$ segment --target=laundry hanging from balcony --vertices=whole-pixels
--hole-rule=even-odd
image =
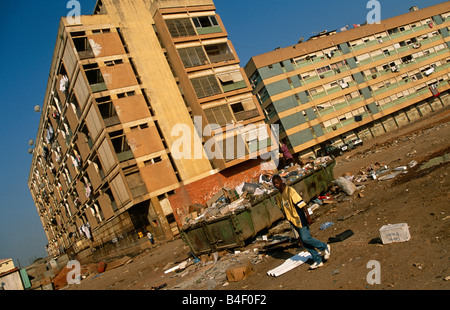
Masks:
[[[87,223],[86,223],[80,227],[79,226],[79,230],[80,234],[86,236],[87,239],[91,239],[92,237],[91,238],[90,225],[88,221]]]
[[[66,91],[68,84],[69,81],[67,76],[65,75],[61,77],[60,84],[60,91],[64,93]]]

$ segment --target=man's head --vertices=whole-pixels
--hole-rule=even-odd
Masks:
[[[283,192],[286,185],[280,175],[277,174],[272,177],[272,182],[275,188],[279,190],[281,192]]]

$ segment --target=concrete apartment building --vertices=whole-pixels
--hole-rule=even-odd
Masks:
[[[122,250],[142,247],[146,238],[138,239],[149,230],[157,240],[168,240],[178,233],[178,225],[189,212],[189,206],[197,203],[204,204],[216,191],[225,186],[233,187],[258,174],[260,170],[261,156],[277,148],[277,143],[267,149],[261,141],[271,141],[263,112],[255,97],[234,48],[212,1],[208,0],[98,0],[93,16],[81,16],[77,24],[68,18],[61,19],[39,126],[28,184],[49,242],[47,251],[51,255],[70,254],[80,260],[103,259]],[[208,150],[224,154],[216,157],[195,156],[194,151],[199,145],[202,155]],[[178,144],[183,133],[190,133],[187,144]],[[230,147],[241,143],[245,148]],[[178,156],[181,152],[193,156]]]
[[[325,31],[303,42],[253,57],[244,68],[253,86],[253,90],[266,114],[268,123],[280,125],[280,140],[287,138],[290,149],[299,156],[315,155],[322,145],[333,143],[336,147],[356,138],[367,140],[408,123],[434,110],[449,104],[450,49],[450,1],[441,4],[421,9],[412,6],[409,13],[382,21],[378,24],[368,24],[349,30]]]

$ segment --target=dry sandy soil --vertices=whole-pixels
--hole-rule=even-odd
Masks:
[[[64,290],[224,290],[233,291],[258,290],[448,290],[450,286],[450,244],[449,240],[450,224],[450,166],[448,162],[419,171],[421,165],[430,159],[450,152],[450,108],[448,107],[416,122],[374,139],[336,159],[335,178],[347,173],[356,176],[359,172],[376,163],[384,164],[391,168],[407,165],[414,159],[418,164],[406,173],[389,180],[371,180],[363,183],[364,187],[344,201],[332,204],[324,204],[314,212],[311,232],[314,237],[325,242],[343,231],[351,229],[355,234],[344,241],[331,244],[331,257],[320,269],[310,271],[306,263],[278,277],[268,276],[267,272],[283,263],[288,258],[304,250],[296,245],[285,246],[270,252],[262,252],[260,238],[253,240],[239,253],[220,253],[217,261],[191,262],[186,268],[176,272],[165,273],[166,270],[189,259],[190,250],[179,238],[164,244],[157,244],[133,257],[131,262],[99,274],[95,266],[86,266],[85,278],[78,284],[67,285]],[[408,223],[411,238],[408,242],[384,244],[369,241],[380,236],[379,230],[384,224]],[[254,271],[246,279],[236,282],[228,282],[225,271],[250,260]],[[368,284],[367,275],[372,269],[366,266],[371,259],[380,262],[381,284]],[[319,230],[320,224],[332,221],[332,226],[324,230]],[[282,222],[269,232],[282,231],[286,223]]]

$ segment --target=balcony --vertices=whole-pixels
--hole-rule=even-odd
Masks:
[[[196,29],[198,34],[200,35],[216,33],[221,33],[222,31],[221,27],[219,26],[210,26],[212,27],[208,27],[198,28]]]
[[[73,40],[74,44],[79,56],[80,60],[88,59],[90,58],[94,58],[95,56],[87,37],[75,37],[77,38],[73,38]]]
[[[82,132],[78,132],[77,135],[77,139],[76,144],[83,161],[87,160],[87,159],[89,156],[90,152],[90,148],[88,143],[88,139],[85,133]]]
[[[245,82],[246,81],[238,81],[240,82],[228,83],[222,83],[222,87],[224,92],[228,92],[244,88],[247,86]]]
[[[107,90],[107,86],[102,74],[102,73],[97,63],[94,64],[88,64],[83,66],[84,72],[85,70],[86,77],[90,86],[91,90],[93,93]]]
[[[254,110],[244,111],[243,111],[235,113],[234,114],[236,121],[242,121],[256,117],[260,116],[259,111],[256,109],[252,109]]]
[[[91,90],[93,93],[97,92],[106,91],[107,89],[106,83],[104,82],[99,82],[101,83],[91,84],[90,83]]]
[[[121,162],[129,160],[134,158],[133,152],[130,150],[125,151],[120,153],[117,153],[117,155],[119,162]]]
[[[228,54],[223,54],[209,55],[208,53],[208,55],[210,59],[211,63],[216,63],[220,62],[231,61],[235,60],[235,58],[233,54],[231,53],[226,53]]]
[[[102,180],[100,174],[99,174],[94,166],[95,165],[89,165],[87,168],[87,172],[90,180],[91,182],[92,187],[94,191],[101,185]]]
[[[200,16],[198,17],[193,17],[192,20],[195,26],[198,35],[201,35],[215,33],[219,33],[223,32],[215,16]]]

